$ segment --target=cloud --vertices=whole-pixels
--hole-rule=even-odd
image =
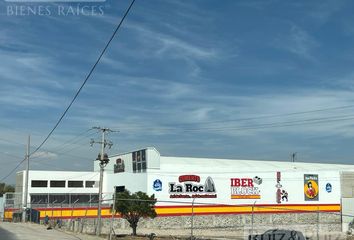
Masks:
[[[151,51],[157,57],[191,58],[201,60],[211,60],[216,58],[219,56],[219,52],[215,48],[211,47],[202,47],[202,42],[198,45],[194,43],[186,41],[171,35],[154,30],[148,27],[128,22],[125,26],[128,29],[138,35],[138,39],[146,46],[150,47],[149,51]],[[149,52],[147,56],[151,57]]]
[[[317,21],[321,24],[324,24],[330,20],[336,13],[342,9],[345,4],[345,1],[336,1],[326,0],[324,1],[319,2],[321,3],[316,3],[309,13],[309,16]]]
[[[55,159],[59,156],[57,154],[52,152],[46,151],[39,151],[37,152],[32,155],[31,154],[31,158],[40,158],[44,159],[42,158],[49,159]]]
[[[277,48],[285,50],[298,56],[308,60],[315,60],[316,57],[313,54],[313,50],[320,45],[319,44],[309,33],[308,33],[303,29],[295,25],[292,25],[289,30],[288,34],[278,37],[274,40],[274,47]]]

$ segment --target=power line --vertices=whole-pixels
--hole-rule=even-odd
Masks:
[[[278,114],[265,115],[256,117],[252,117],[235,119],[226,120],[222,121],[222,120],[219,121],[207,122],[207,124],[214,123],[223,123],[228,122],[241,121],[254,120],[268,118],[273,118],[285,116],[300,115],[312,113],[330,111],[337,110],[341,109],[354,108],[354,105],[343,105],[345,106],[340,106],[328,108],[317,109],[305,111],[294,112],[290,113]]]
[[[63,149],[65,149],[66,145],[70,145],[78,142],[87,137],[86,134],[94,129],[91,128],[89,129],[84,131],[80,133],[74,137],[66,141],[65,142],[54,147],[52,151],[59,151]],[[91,135],[92,134],[88,135],[91,136]]]
[[[270,128],[279,127],[294,126],[306,124],[313,124],[324,123],[341,121],[352,120],[354,119],[354,115],[346,115],[348,116],[343,116],[339,118],[337,117],[318,118],[299,120],[280,122],[261,124],[249,125],[238,127],[225,127],[215,128],[217,127],[211,128],[213,127],[205,128],[201,128],[187,129],[183,131],[190,131],[211,130],[215,131],[232,130],[244,130],[257,129]]]
[[[181,124],[176,124],[173,126],[188,126],[198,124],[209,125],[207,124],[221,123],[234,122],[245,121],[261,119],[274,118],[285,116],[301,115],[319,112],[323,112],[337,110],[350,108],[354,108],[354,105],[343,105],[345,106],[341,106],[326,108],[314,109],[312,110],[295,112],[280,114],[275,114],[265,115],[254,117],[250,117],[240,118],[225,120],[212,121],[204,122],[189,123]],[[143,126],[140,128],[142,128],[146,129],[147,128]]]
[[[243,130],[261,129],[270,128],[282,127],[291,126],[295,126],[305,124],[315,124],[332,122],[348,120],[353,120],[354,118],[349,115],[347,116],[340,116],[343,118],[334,117],[322,118],[318,118],[299,120],[271,123],[265,124],[249,125],[241,127],[234,127],[212,128],[202,128],[186,129],[183,131],[192,131],[211,130],[215,131],[234,130],[240,131]],[[25,160],[26,159],[24,159],[17,165],[15,169],[12,170],[10,174],[9,174],[1,180],[5,179],[15,171]],[[172,129],[176,130],[176,128],[162,128],[162,130],[165,130]],[[74,150],[76,148],[74,148],[70,150]],[[61,154],[66,154],[64,153],[58,153]]]
[[[70,103],[62,114],[61,116],[52,129],[48,134],[46,137],[38,147],[31,153],[30,152],[30,156],[37,152],[47,141],[59,125],[77,98],[83,88],[92,74],[98,64],[114,38],[121,26],[126,17],[130,11],[135,1],[136,0],[132,0],[131,4],[130,4],[118,25],[114,31],[108,42],[106,44],[95,63],[94,64],[87,75],[84,81],[80,87],[77,91]],[[26,159],[25,159],[18,163],[18,165],[14,169],[10,171],[11,172],[0,180],[1,181],[2,181],[11,175]]]
[[[178,130],[187,132],[192,131],[196,131],[211,130],[215,131],[232,130],[246,130],[257,129],[270,128],[290,126],[294,126],[306,124],[306,125],[332,122],[352,120],[354,119],[354,115],[345,115],[341,116],[335,116],[320,118],[315,118],[296,120],[291,121],[277,122],[258,124],[252,124],[248,125],[238,126],[208,127],[188,128],[182,129],[184,128],[173,127],[145,128],[141,127],[141,128],[137,127],[133,128],[134,127],[128,128],[120,127],[123,131],[124,129],[131,130],[139,130],[143,129],[145,131],[156,131],[160,130],[161,131]]]
[[[57,122],[47,136],[43,141],[30,155],[31,155],[38,151],[46,142],[50,137],[55,130],[59,125],[73,104],[90,77],[98,64],[111,43],[122,24],[129,12],[135,1],[136,0],[132,0],[132,1],[122,18],[112,35],[100,54],[98,58],[90,70],[84,81],[76,93],[68,106],[62,114],[58,121]]]
[[[16,165],[16,167],[11,170],[7,175],[0,179],[0,183],[1,182],[8,178],[11,174],[15,172],[18,167],[27,159],[25,157],[23,160]]]

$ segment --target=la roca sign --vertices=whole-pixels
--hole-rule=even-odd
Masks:
[[[215,193],[216,191],[214,182],[210,176],[206,178],[205,183],[200,183],[201,179],[200,176],[196,175],[183,175],[178,178],[179,182],[179,183],[174,182],[170,182],[169,185],[169,190],[170,198],[216,198],[217,196]]]

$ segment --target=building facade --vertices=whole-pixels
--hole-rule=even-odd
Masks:
[[[269,161],[176,157],[161,156],[155,148],[144,148],[136,151],[110,156],[110,160],[104,170],[103,185],[103,193],[104,204],[102,217],[111,217],[110,206],[115,187],[123,187],[132,192],[142,191],[150,195],[154,194],[157,200],[155,209],[159,217],[192,215],[225,214],[244,214],[257,213],[266,214],[313,212],[319,211],[326,212],[340,213],[342,209],[341,202],[342,198],[353,198],[354,180],[354,165],[328,164],[275,161]],[[41,217],[46,215],[65,218],[80,217],[97,217],[97,207],[99,179],[99,161],[94,161],[93,172],[29,171],[28,202],[31,206],[45,211]],[[17,172],[16,192],[21,195],[22,202],[17,205],[24,205],[23,199],[25,172]],[[11,208],[6,217],[11,218]],[[52,211],[47,211],[47,207],[53,207]]]
[[[354,165],[349,165],[291,162],[220,159],[177,157],[162,157],[154,147],[141,150],[135,151],[110,157],[110,161],[105,170],[106,172],[104,183],[105,191],[109,192],[116,186],[123,186],[132,192],[141,191],[148,193],[149,195],[154,194],[158,201],[156,209],[159,216],[188,215],[191,211],[190,207],[192,203],[195,207],[194,214],[228,214],[258,212],[264,213],[285,212],[318,211],[341,212],[341,199],[344,195],[343,188],[353,188],[354,182],[345,180],[344,176],[354,176]],[[98,161],[96,162],[94,170],[99,171]]]

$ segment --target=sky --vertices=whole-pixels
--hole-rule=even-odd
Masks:
[[[296,161],[353,164],[354,116],[354,24],[354,1],[270,1],[154,0],[136,0],[134,6],[91,77],[57,129],[40,150],[31,156],[31,169],[66,170],[92,170],[94,160],[100,150],[100,145],[90,146],[90,139],[100,140],[100,132],[91,129],[95,126],[107,127],[115,131],[106,136],[115,144],[107,152],[113,154],[154,146],[162,155],[173,156],[290,161],[290,155],[296,152]],[[98,57],[131,2],[126,0],[86,1],[77,2],[65,1],[59,2],[43,1],[30,3],[0,0],[0,178],[5,176],[24,158],[27,139],[31,134],[31,152],[43,141],[70,102]],[[13,173],[5,181],[14,183],[15,178]],[[18,172],[26,166],[20,165]]]

